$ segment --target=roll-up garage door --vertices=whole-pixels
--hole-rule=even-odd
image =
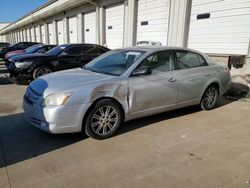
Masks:
[[[57,21],[57,33],[58,31],[57,35],[58,39],[58,44],[61,45],[59,44],[64,44],[64,36],[63,25],[63,21],[61,20],[62,21]]]
[[[84,31],[85,43],[94,43],[95,45],[96,41],[96,13],[94,12],[92,13],[88,13],[84,15]]]
[[[40,33],[39,26],[36,26],[35,29],[36,38],[36,42],[41,42]]]
[[[137,41],[144,41],[161,42],[162,45],[166,45],[167,41],[168,27],[169,8],[170,2],[169,0],[139,0],[138,3],[138,12],[137,33]]]
[[[31,40],[30,35],[30,31],[31,30],[27,29],[26,28],[27,40],[29,43]]]
[[[35,42],[34,28],[30,28],[31,36],[31,41],[34,42]]]
[[[53,44],[53,27],[52,23],[49,23],[48,26],[48,32],[49,38],[48,36],[49,40],[49,44]]]
[[[23,30],[22,29],[23,41],[27,41],[27,37],[26,32],[27,31]]]
[[[68,19],[69,23],[69,43],[77,43],[77,34],[78,36],[77,31],[77,17],[72,17]]]
[[[123,40],[124,16],[124,5],[120,5],[118,6],[114,6],[106,9],[106,41],[108,48],[114,49],[115,48],[119,48],[123,46]]]
[[[45,38],[45,26],[43,24],[41,27],[41,37],[42,35],[41,41],[42,43],[46,43]]]
[[[238,0],[217,1],[213,0],[208,1],[200,0],[196,0],[192,2],[192,9],[191,13],[189,34],[188,43],[188,47],[199,50],[206,53],[231,54],[239,54],[244,55],[248,54],[250,34],[250,1]]]
[[[22,31],[20,29],[19,33],[19,37],[21,42],[23,42]]]

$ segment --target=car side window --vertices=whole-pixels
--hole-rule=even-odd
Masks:
[[[84,46],[83,49],[84,53],[89,54],[94,54],[99,53],[99,51],[96,45],[86,45],[88,46]]]
[[[198,54],[192,52],[184,51],[176,51],[176,53],[177,65],[179,69],[184,69],[193,68],[197,67],[206,66],[207,64],[204,59]]]
[[[65,50],[64,52],[68,54],[69,55],[80,55],[82,52],[82,47],[80,46],[75,46],[71,47]]]
[[[174,69],[174,62],[173,60],[171,51],[163,51],[154,54],[148,57],[144,60],[143,61],[140,65],[140,67],[150,67],[153,75],[158,73],[170,71]]]
[[[47,47],[43,47],[39,49],[38,52],[39,53],[45,53],[47,51]]]

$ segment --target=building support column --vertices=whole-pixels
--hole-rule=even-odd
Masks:
[[[124,46],[132,46],[136,45],[136,41],[137,25],[137,19],[138,1],[136,0],[126,0],[124,6],[125,4],[125,10],[124,21],[125,19],[124,28]]]
[[[168,37],[167,42],[168,46],[187,47],[188,45],[188,40],[190,21],[191,10],[192,4],[192,0],[170,0],[170,11],[169,16],[168,33]]]
[[[100,20],[99,17],[100,19],[99,13],[99,9],[100,9],[98,5],[96,7],[96,44],[100,44]]]
[[[106,12],[104,7],[100,7],[99,10],[99,41],[100,39],[99,43],[100,42],[99,44],[101,45],[105,45],[106,43],[106,23],[105,25],[106,21],[105,23],[106,17]]]
[[[48,24],[46,23],[44,24],[45,30],[45,44],[49,44],[49,37]]]
[[[65,44],[69,43],[69,26],[68,19],[66,16],[63,20],[63,24],[64,34],[64,42]]]
[[[84,22],[83,15],[84,14],[80,13],[78,14],[77,15],[77,29],[78,39],[77,37],[78,43],[84,43]]]
[[[53,44],[57,44],[56,45],[58,44],[58,40],[57,29],[57,25],[55,19],[52,23],[53,31],[53,35],[54,33],[53,38]]]

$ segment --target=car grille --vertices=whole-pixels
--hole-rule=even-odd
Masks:
[[[24,97],[27,102],[31,104],[37,103],[39,102],[41,98],[41,94],[40,94],[30,87],[29,86],[26,92],[25,97]]]

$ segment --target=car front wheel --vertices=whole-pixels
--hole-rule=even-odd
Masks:
[[[47,66],[42,66],[37,68],[36,68],[33,73],[33,78],[34,80],[41,76],[46,75],[44,74],[48,74],[52,72],[53,72],[51,68]]]
[[[90,137],[97,139],[104,139],[110,137],[117,130],[120,125],[122,121],[122,114],[119,105],[117,104],[113,101],[109,99],[107,99],[97,102],[89,114],[86,121],[85,128],[85,133]]]
[[[200,105],[203,110],[210,110],[214,108],[217,102],[219,94],[218,89],[216,86],[210,86],[205,92],[201,101]]]

